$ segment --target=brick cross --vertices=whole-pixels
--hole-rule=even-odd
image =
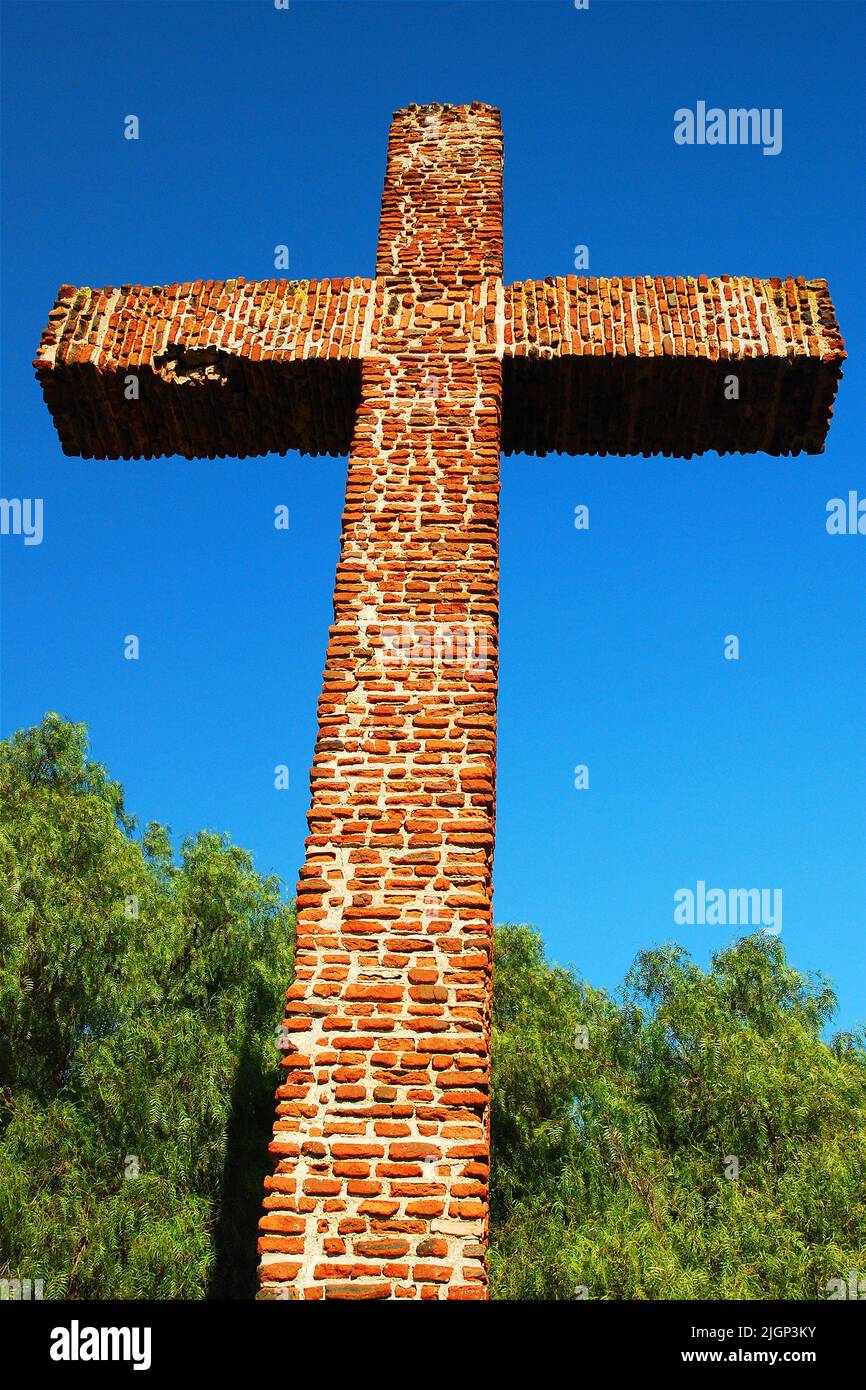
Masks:
[[[257,455],[267,453],[349,454],[346,500],[313,768],[306,857],[298,888],[296,975],[286,1000],[283,1068],[260,1242],[260,1297],[478,1299],[486,1294],[489,1042],[498,606],[498,506],[500,453],[667,454],[822,451],[845,354],[825,281],[736,278],[554,278],[505,287],[502,277],[502,144],[498,111],[477,104],[415,107],[396,113],[391,128],[374,279],[227,281],[97,290],[62,287],[34,364],[65,452],[92,457]]]

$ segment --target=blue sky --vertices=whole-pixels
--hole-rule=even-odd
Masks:
[[[842,1026],[866,1019],[866,726],[863,718],[865,537],[826,535],[826,500],[865,488],[862,422],[866,321],[862,288],[865,10],[859,4],[729,3],[474,3],[255,3],[3,4],[2,495],[44,498],[44,540],[38,547],[4,536],[2,736],[54,710],[90,725],[93,751],[125,785],[131,812],[170,823],[177,839],[202,827],[226,831],[293,889],[303,852],[308,783],[345,480],[345,460],[90,462],[63,457],[29,365],[57,287],[273,275],[273,246],[287,244],[293,278],[372,274],[389,114],[409,102],[482,100],[501,106],[505,139],[505,279],[572,273],[575,245],[589,246],[591,274],[798,274],[828,278],[850,355],[825,456],[793,459],[504,459],[502,498],[502,641],[495,916],[535,923],[556,959],[572,962],[595,984],[615,988],[639,947],[676,938],[702,963],[732,936],[727,928],[673,926],[673,892],[696,884],[783,889],[785,947],[798,968],[824,971],[838,988]],[[782,108],[783,150],[675,145],[674,110],[696,104]],[[727,633],[741,637],[740,662],[722,659]],[[125,634],[140,636],[140,661],[123,660]],[[575,504],[590,505],[590,531],[573,528]],[[125,115],[140,116],[140,141],[123,140]],[[276,504],[290,506],[289,532],[272,528]],[[275,764],[289,765],[290,790],[273,789]],[[573,788],[575,765],[589,765],[590,789]]]

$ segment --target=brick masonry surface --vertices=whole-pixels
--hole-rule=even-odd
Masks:
[[[369,278],[302,282],[279,280],[248,282],[241,278],[150,287],[126,286],[93,290],[62,286],[34,364],[65,452],[90,457],[149,457],[178,454],[188,457],[244,456],[297,450],[309,454],[346,454],[350,446],[360,394],[360,360],[366,326],[374,305]],[[130,373],[137,379],[138,400],[128,398]]]
[[[512,285],[505,292],[503,453],[633,454],[663,453],[685,456],[707,452],[821,453],[845,354],[825,280],[685,277],[562,278]],[[738,399],[730,399],[725,387],[732,372],[737,378]]]
[[[376,295],[356,430],[350,456],[342,542],[312,778],[310,837],[299,892],[297,965],[287,1012],[288,1052],[273,1147],[279,1161],[266,1198],[261,1273],[265,1293],[321,1298],[482,1298],[485,1292],[488,1157],[489,1019],[498,593],[498,514],[501,365],[496,348],[496,314],[501,302],[501,138],[497,113],[481,107],[400,113],[392,124],[377,259]]]
[[[505,287],[502,278],[502,145],[498,111],[475,105],[412,107],[396,113],[391,128],[374,279],[233,281],[97,290],[62,287],[34,364],[65,452],[98,457],[349,452],[346,501],[313,764],[306,859],[299,880],[296,973],[286,999],[281,1080],[260,1234],[260,1298],[477,1300],[486,1296],[489,1058],[498,614],[498,503],[500,452],[698,452],[704,448],[818,452],[823,446],[844,352],[824,281],[565,277]],[[725,400],[724,382],[732,371],[740,378],[740,401]]]
[[[486,306],[488,331],[504,367],[503,453],[633,454],[722,452],[821,453],[845,354],[825,280],[682,277],[581,278],[570,276],[501,287]],[[89,457],[240,456],[268,453],[345,454],[349,450],[361,393],[361,360],[371,351],[373,318],[381,312],[385,282],[355,279],[319,281],[232,281],[94,290],[62,286],[34,364],[65,452]],[[731,370],[738,375],[739,401],[728,400],[724,386]],[[129,374],[138,377],[138,399],[127,399]]]

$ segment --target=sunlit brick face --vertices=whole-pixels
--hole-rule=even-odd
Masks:
[[[488,1155],[489,1020],[498,594],[498,499],[502,368],[497,351],[497,317],[502,305],[501,137],[497,113],[484,108],[400,112],[392,126],[383,200],[370,345],[362,364],[362,396],[349,462],[346,503],[313,771],[310,834],[298,898],[297,971],[287,1010],[288,1051],[273,1148],[280,1162],[268,1185],[260,1271],[265,1290],[307,1297],[480,1298],[485,1292]]]

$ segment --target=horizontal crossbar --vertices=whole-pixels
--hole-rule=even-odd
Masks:
[[[94,290],[62,286],[34,364],[65,453],[97,458],[258,456],[269,453],[348,454],[360,392],[360,362],[372,282],[357,278],[309,282],[228,280],[152,287],[127,286]]]
[[[817,453],[823,449],[845,353],[826,282],[746,278],[580,278],[573,276],[499,287],[499,309],[488,330],[503,361],[503,453],[631,454],[724,452]],[[233,281],[97,290],[62,287],[34,364],[65,453],[97,458],[254,456],[268,453],[347,454],[361,389],[361,360],[377,353],[376,327],[390,311],[377,282],[358,278],[312,282]]]
[[[822,452],[845,354],[826,280],[685,277],[563,278],[514,285],[506,289],[502,445],[503,453],[648,455],[660,453],[687,457],[705,452],[789,454]]]

